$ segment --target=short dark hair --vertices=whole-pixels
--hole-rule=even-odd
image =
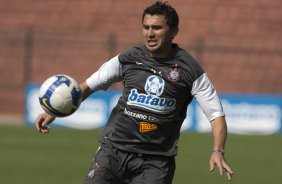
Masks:
[[[163,2],[159,0],[153,4],[145,9],[143,13],[142,21],[143,23],[145,15],[164,15],[167,21],[167,24],[171,29],[178,28],[179,23],[179,19],[178,15],[176,11],[173,7],[169,5],[167,1],[165,2]]]

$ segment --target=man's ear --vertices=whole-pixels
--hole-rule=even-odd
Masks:
[[[177,27],[173,29],[172,32],[172,36],[174,39],[177,35],[179,31],[179,28]]]

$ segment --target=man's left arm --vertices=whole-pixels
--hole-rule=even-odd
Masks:
[[[227,135],[227,128],[225,118],[224,116],[220,116],[211,121],[212,132],[213,138],[214,143],[212,153],[209,164],[210,164],[210,170],[211,172],[214,171],[215,166],[217,166],[221,175],[223,176],[226,171],[226,173],[229,181],[230,180],[231,180],[234,173],[233,172],[230,167],[227,163],[224,156],[224,151],[225,143]]]
[[[212,172],[217,164],[220,173],[222,176],[226,172],[229,180],[233,179],[232,178],[233,172],[229,166],[225,161],[224,152],[225,143],[227,135],[227,127],[225,119],[225,114],[224,112],[218,96],[214,87],[210,81],[207,75],[205,73],[199,77],[193,84],[192,91],[191,91],[207,118],[211,123],[214,146],[210,160],[210,171]]]

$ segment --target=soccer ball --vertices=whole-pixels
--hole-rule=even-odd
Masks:
[[[39,100],[40,104],[44,111],[53,116],[58,117],[63,117],[68,116],[76,111],[80,105],[80,104],[82,100],[82,94],[79,86],[75,79],[69,76],[63,74],[59,74],[51,77],[44,81],[41,86],[39,92]]]

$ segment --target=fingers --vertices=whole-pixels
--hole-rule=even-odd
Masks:
[[[233,176],[233,173],[231,173],[227,172],[227,177],[229,181],[231,181]]]
[[[40,133],[41,128],[42,120],[43,122],[42,115],[38,115],[38,117],[37,117],[35,122],[35,126],[38,132],[39,131]]]
[[[50,124],[55,118],[45,113],[39,115],[38,116],[35,122],[35,127],[37,130],[39,132],[44,134],[45,133],[49,133],[50,127],[49,129],[48,124]]]
[[[218,159],[214,159],[214,158],[210,160],[210,172],[213,172],[216,165],[218,167],[220,175],[223,176],[224,176],[225,172],[229,181],[233,179],[232,178],[234,174],[234,173],[227,163],[225,162],[224,158]]]
[[[221,160],[215,161],[211,160],[210,163],[210,172],[213,172],[216,164],[217,167],[218,165],[219,172],[222,177],[224,174],[224,169],[220,161]]]
[[[224,169],[220,161],[218,164],[217,162],[217,164],[219,171],[220,175],[223,176],[224,176]]]
[[[47,127],[45,119],[38,117],[40,118],[36,121],[35,125],[38,132],[43,133],[49,133],[49,127]]]
[[[215,164],[212,160],[209,162],[210,166],[210,172],[213,172],[215,167]]]
[[[223,166],[225,171],[226,171],[228,180],[232,180],[232,178],[234,174],[234,173],[231,169],[227,164],[227,163],[224,162]]]
[[[46,126],[48,125],[43,125],[43,122],[39,132],[44,133],[42,134],[49,133],[50,127]]]

